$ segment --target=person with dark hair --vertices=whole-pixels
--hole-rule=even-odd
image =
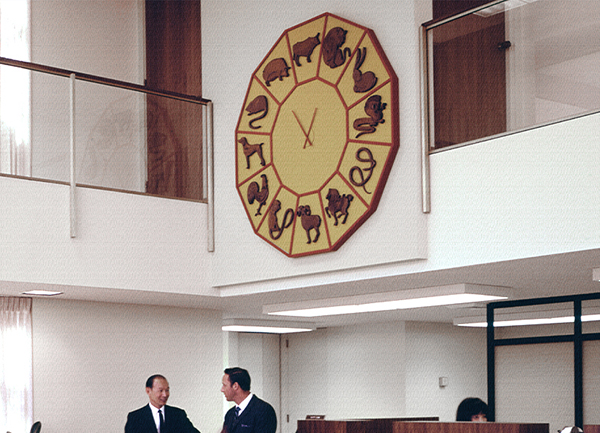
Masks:
[[[250,392],[251,379],[247,370],[237,367],[225,369],[221,389],[227,401],[231,401],[235,402],[235,406],[228,411],[225,416],[222,433],[275,433],[277,429],[277,418],[274,408],[269,404]]]
[[[473,397],[469,397],[464,399],[459,405],[457,411],[456,417],[456,421],[483,422],[487,422],[487,417],[489,410],[488,406],[485,402],[478,398]]]
[[[148,378],[146,382],[146,392],[149,398],[149,404],[128,414],[125,429],[125,433],[200,433],[188,418],[186,412],[182,409],[175,407],[166,405],[168,399],[170,395],[170,390],[168,381],[164,376],[157,374]]]

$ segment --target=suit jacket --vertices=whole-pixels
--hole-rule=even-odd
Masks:
[[[275,411],[270,404],[253,395],[249,403],[238,418],[235,414],[235,405],[226,413],[223,428],[223,432],[228,433],[275,433],[277,428],[277,419]]]
[[[187,416],[186,412],[182,409],[176,407],[164,405],[164,431],[160,433],[200,433],[193,425]],[[125,433],[157,433],[156,425],[149,404],[139,409],[131,412],[127,415],[127,421],[125,427]]]

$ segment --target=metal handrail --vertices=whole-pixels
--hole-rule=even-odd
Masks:
[[[53,75],[62,76],[68,78],[75,74],[75,79],[120,88],[169,98],[204,105],[208,105],[211,101],[201,97],[151,88],[147,86],[127,82],[64,69],[49,66],[30,62],[17,60],[4,57],[0,57],[0,65],[5,65]]]
[[[76,238],[76,206],[75,155],[75,81],[79,80],[163,97],[206,106],[207,111],[205,120],[206,134],[202,136],[206,141],[206,163],[204,173],[206,177],[207,195],[207,250],[213,253],[215,248],[214,233],[214,182],[213,151],[214,146],[213,117],[213,106],[212,101],[198,96],[184,94],[151,88],[147,86],[127,82],[49,66],[30,62],[17,60],[4,57],[0,57],[0,65],[5,65],[42,73],[65,77],[70,79],[70,110],[71,114],[70,139],[70,151],[71,155],[70,162],[70,238]]]

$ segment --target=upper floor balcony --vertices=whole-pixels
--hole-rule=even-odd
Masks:
[[[425,23],[422,27],[424,86],[424,117],[426,121],[426,146],[433,151],[535,127],[600,111],[600,9],[595,0],[580,0],[573,2],[553,0],[503,0],[494,1],[459,14]]]

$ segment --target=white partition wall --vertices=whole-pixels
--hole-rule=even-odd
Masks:
[[[543,344],[500,347],[496,349],[496,422],[507,422],[549,423],[551,433],[566,427],[574,425],[574,402],[573,343],[549,343]]]

